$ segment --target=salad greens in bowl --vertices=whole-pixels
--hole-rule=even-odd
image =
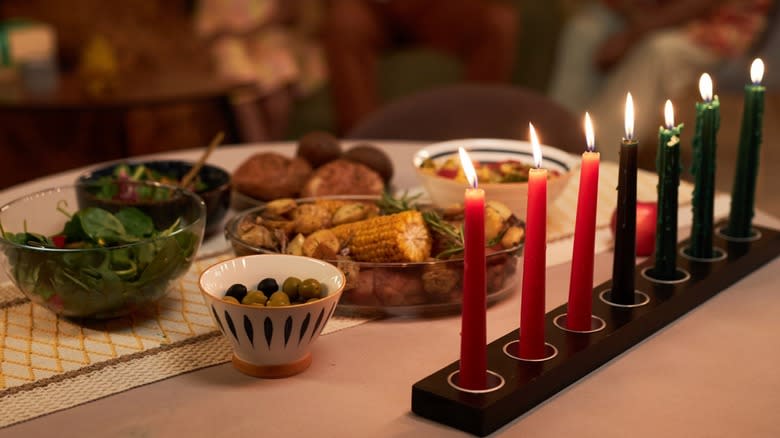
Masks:
[[[203,237],[206,219],[205,206],[201,198],[191,192],[177,187],[147,182],[124,182],[140,193],[150,193],[162,198],[171,211],[164,221],[154,219],[145,209],[145,205],[116,203],[109,205],[93,203],[79,194],[105,188],[80,185],[48,189],[20,198],[0,207],[0,263],[9,277],[28,298],[60,315],[79,318],[109,318],[123,315],[143,307],[165,295],[172,282],[185,273],[192,264]]]
[[[152,181],[170,185],[179,185],[181,181],[191,170],[194,163],[186,161],[176,160],[128,161],[123,160],[102,165],[79,177],[77,183],[95,182],[97,190],[93,190],[90,196],[105,202],[118,201],[124,203],[131,202],[148,203],[141,199],[136,199],[136,194],[131,190],[123,190],[124,186],[115,182],[130,181]],[[223,221],[230,207],[231,195],[231,175],[225,170],[212,164],[204,164],[194,176],[186,188],[194,192],[204,200],[206,207],[206,236],[223,230]],[[168,210],[165,206],[158,203],[158,212],[147,211],[156,216],[164,215]]]

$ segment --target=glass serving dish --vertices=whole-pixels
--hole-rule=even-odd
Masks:
[[[340,257],[323,259],[339,267],[347,276],[347,284],[337,308],[338,313],[351,315],[430,316],[459,312],[461,304],[463,268],[463,260],[461,256],[444,260],[432,259],[421,262],[406,263],[390,262],[380,263],[355,261]],[[487,301],[490,305],[510,295],[519,285],[517,266],[523,247],[521,243],[508,248],[495,246],[487,248]],[[248,241],[241,236],[240,227],[243,221],[253,221],[264,212],[267,206],[263,205],[245,211],[233,217],[226,225],[225,235],[237,256],[256,254],[274,254],[279,253]],[[369,196],[335,196],[321,199],[332,199],[375,203],[378,198]],[[317,199],[297,199],[298,205],[315,202]],[[433,208],[425,204],[419,204],[417,208]]]
[[[10,279],[30,300],[66,317],[104,319],[124,315],[148,306],[166,294],[175,281],[189,269],[201,244],[206,220],[206,208],[200,197],[187,190],[151,182],[124,182],[122,188],[140,193],[154,193],[162,196],[158,201],[107,204],[93,195],[106,186],[85,183],[48,189],[27,195],[0,207],[0,264]]]

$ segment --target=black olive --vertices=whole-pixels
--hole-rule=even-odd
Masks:
[[[279,290],[279,286],[276,280],[272,278],[264,278],[257,284],[257,289],[270,298],[273,293]]]
[[[241,284],[232,284],[228,289],[225,294],[225,296],[230,296],[235,298],[240,303],[247,294],[247,287]]]

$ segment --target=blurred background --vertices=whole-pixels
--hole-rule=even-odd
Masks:
[[[468,82],[484,82],[529,90],[568,106],[552,89],[561,72],[564,40],[591,2],[568,0],[479,0],[447,3],[437,10],[436,1],[408,0],[165,0],[130,0],[109,3],[97,0],[3,0],[0,4],[0,188],[45,175],[101,161],[168,150],[202,147],[220,130],[226,132],[226,143],[293,140],[312,130],[322,130],[346,137],[369,115],[400,99],[442,86]],[[764,139],[757,206],[780,215],[780,201],[772,194],[768,175],[780,170],[780,123],[780,41],[777,6],[770,0],[740,0],[760,6],[762,20],[747,48],[707,61],[722,105],[721,128],[719,134],[718,189],[730,191],[742,110],[742,93],[752,56],[762,55],[767,65],[764,82],[767,86]],[[690,149],[696,101],[701,100],[696,85],[687,84],[670,95],[678,112],[677,120],[686,123],[684,145]],[[652,9],[669,1],[630,2],[647,14],[627,14],[630,30],[652,22]],[[654,170],[655,138],[644,133],[641,166]],[[599,139],[601,149],[618,148],[619,137]],[[618,11],[623,1],[601,2]],[[648,73],[660,60],[646,58]],[[583,145],[565,145],[572,152],[583,149]],[[661,111],[650,119],[661,125]],[[517,120],[518,126],[527,126],[527,120]],[[604,32],[604,23],[592,24]],[[642,37],[632,42],[641,47]]]

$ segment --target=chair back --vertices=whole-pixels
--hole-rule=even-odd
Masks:
[[[571,152],[581,152],[584,148],[585,141],[581,122],[565,108],[538,92],[510,85],[456,84],[436,88],[398,98],[369,115],[344,137],[354,139],[440,141],[462,138],[497,138],[529,140],[528,122],[533,123],[542,143]]]

